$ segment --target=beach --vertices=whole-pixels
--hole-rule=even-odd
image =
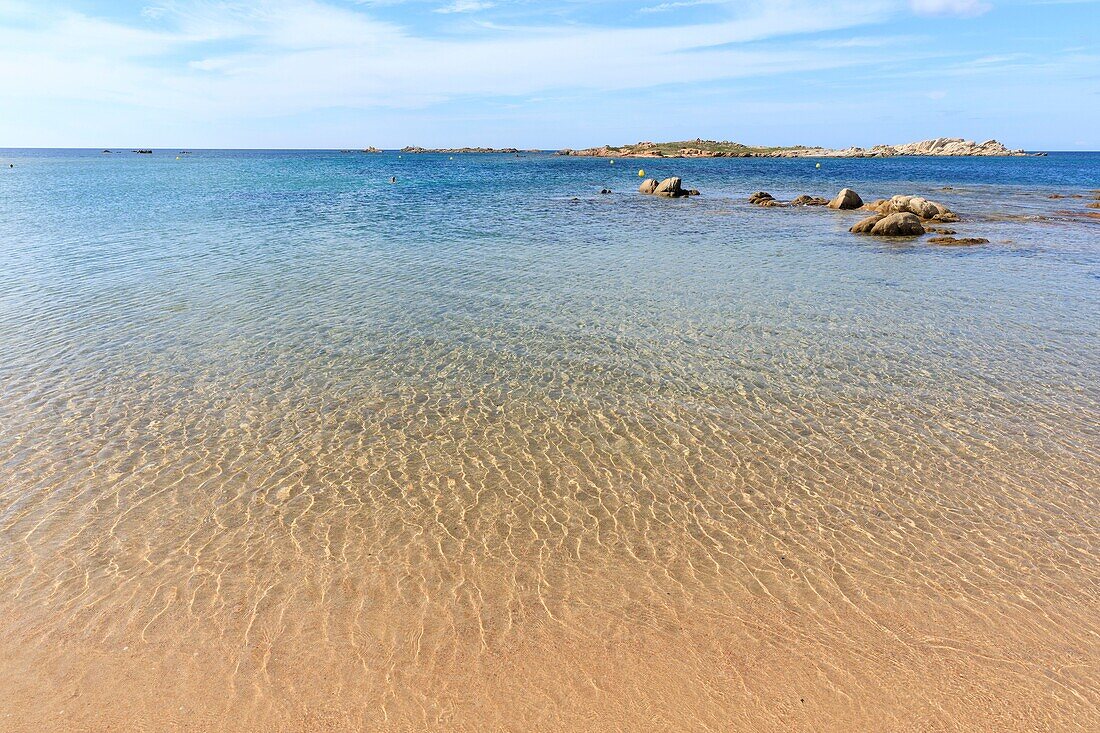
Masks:
[[[0,201],[0,590],[0,728],[6,731],[1083,731],[1100,729],[1100,236],[1093,210],[1100,153],[1001,158],[770,159],[615,160],[555,155],[158,150],[146,155],[64,150],[1,150]],[[852,235],[861,212],[752,206],[751,192],[832,197],[848,186],[868,201],[905,193],[944,203],[959,215],[958,234],[989,240],[975,247]],[[676,200],[638,194],[640,181],[678,176],[701,194]]]

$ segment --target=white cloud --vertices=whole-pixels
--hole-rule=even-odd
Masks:
[[[664,2],[656,5],[644,7],[638,11],[642,13],[660,13],[687,7],[693,7],[703,5],[708,5],[725,4],[725,0],[677,0],[672,2]]]
[[[974,17],[981,15],[992,9],[992,5],[982,0],[908,0],[913,11],[920,15],[939,16]]]
[[[562,24],[523,29],[486,29],[459,37],[425,37],[397,24],[379,21],[363,10],[314,0],[263,0],[246,4],[213,0],[177,0],[157,3],[158,17],[138,16],[129,25],[64,10],[38,9],[31,23],[0,25],[0,98],[18,104],[24,116],[0,115],[0,137],[17,143],[26,128],[19,123],[47,110],[85,109],[98,104],[105,114],[132,115],[140,109],[145,119],[214,123],[307,114],[320,110],[417,107],[463,97],[539,95],[563,90],[612,91],[831,69],[861,62],[852,52],[785,40],[806,34],[861,26],[884,20],[896,6],[891,0],[842,0],[831,13],[816,12],[814,0],[786,0],[743,9],[716,22],[644,28],[601,28]]]
[[[495,2],[484,2],[477,0],[455,0],[451,4],[436,9],[434,12],[443,14],[464,13],[470,13],[488,9],[495,6]]]

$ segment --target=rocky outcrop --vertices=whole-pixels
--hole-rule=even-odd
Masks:
[[[877,214],[860,221],[848,230],[853,233],[887,237],[918,236],[926,233],[920,221],[916,216],[910,213],[895,213],[887,215]]]
[[[910,213],[924,220],[943,222],[958,222],[958,216],[944,205],[916,196],[897,195],[889,199],[879,199],[869,204],[863,206],[864,209],[884,215],[896,213]]]
[[[869,233],[874,236],[883,236],[890,237],[923,235],[925,231],[919,220],[915,215],[907,213],[894,213],[886,216],[875,224]]]
[[[640,193],[670,198],[678,198],[699,195],[699,191],[695,189],[684,189],[682,185],[682,179],[678,177],[670,177],[658,182],[654,179],[647,179],[640,185],[638,189]]]
[[[850,189],[844,188],[837,194],[838,195],[827,204],[829,208],[840,210],[847,210],[856,209],[862,206],[863,202],[857,193]]]
[[[1024,150],[1011,150],[997,140],[990,139],[980,143],[959,138],[939,138],[935,139],[894,146],[882,146],[892,150],[894,155],[903,156],[1004,156],[1025,155]]]
[[[655,195],[675,198],[687,195],[682,188],[682,180],[678,177],[670,177],[661,181],[652,193]]]
[[[767,202],[771,201],[775,201],[774,197],[769,193],[762,191],[758,191],[751,194],[748,199],[749,203],[756,205],[763,205]]]

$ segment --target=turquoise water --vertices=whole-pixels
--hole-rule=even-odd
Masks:
[[[927,719],[996,728],[997,720],[947,681],[968,676],[1022,721],[1068,729],[1095,723],[1100,502],[1100,220],[1085,216],[1100,184],[1100,153],[995,159],[782,160],[645,160],[256,151],[131,152],[0,150],[0,613],[1,711],[26,728],[151,724],[168,705],[184,724],[240,729],[301,726],[325,709],[336,729],[356,720],[394,729],[478,729],[477,720],[532,730],[666,721],[671,731],[700,719],[715,727],[758,729],[794,684],[811,715],[775,722],[776,729],[810,728],[821,714],[851,729],[896,727],[919,697]],[[949,247],[849,235],[858,212],[750,207],[748,193],[832,195],[846,186],[871,199],[919,193],[959,212],[958,235],[989,238],[987,246]],[[703,195],[674,201],[635,194],[640,167],[650,176],[680,175]],[[720,692],[733,683],[728,654],[762,658],[746,700]],[[598,722],[565,704],[597,681]],[[135,675],[163,679],[145,696],[125,692]],[[538,706],[547,688],[565,697]]]

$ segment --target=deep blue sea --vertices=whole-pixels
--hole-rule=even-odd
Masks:
[[[0,150],[0,722],[14,730],[824,730],[914,729],[1096,730],[1100,537],[1100,221],[1100,153],[998,158],[614,160],[554,156],[247,151]],[[990,242],[959,248],[849,234],[862,212],[750,206],[750,192],[831,197],[846,186],[869,200],[918,193],[958,212],[957,234]],[[639,168],[649,177],[679,176],[701,196],[675,200],[638,195]]]

